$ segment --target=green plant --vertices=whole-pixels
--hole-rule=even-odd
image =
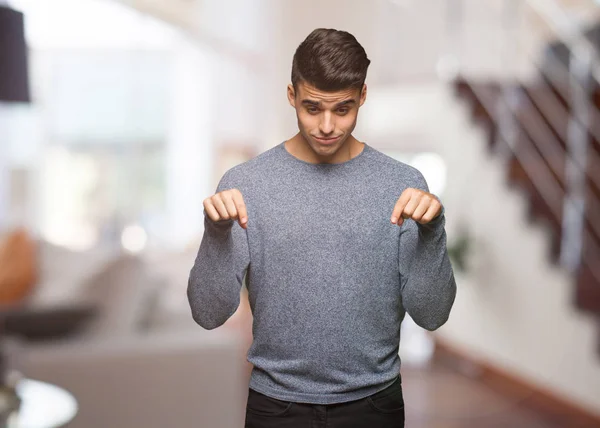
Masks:
[[[465,232],[461,232],[453,242],[447,245],[448,252],[452,265],[459,271],[463,272],[467,271],[468,265],[467,261],[471,242],[471,237]]]

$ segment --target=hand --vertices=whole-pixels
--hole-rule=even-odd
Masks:
[[[230,219],[235,220],[239,220],[239,223],[242,228],[247,229],[247,223],[248,219],[246,207],[243,197],[240,191],[234,188],[219,192],[208,198],[203,201],[204,209],[209,218],[214,221],[226,220]]]
[[[392,213],[391,222],[400,226],[403,222],[405,218],[410,218],[419,223],[424,224],[428,223],[438,216],[442,210],[442,206],[439,200],[433,194],[414,188],[407,188],[401,195],[396,204]]]

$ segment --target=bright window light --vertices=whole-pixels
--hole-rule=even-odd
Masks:
[[[147,242],[147,235],[145,231],[141,226],[137,225],[131,225],[126,227],[123,231],[121,238],[121,242],[124,249],[132,253],[138,253],[142,251],[145,247]]]
[[[133,48],[140,47],[169,48],[173,42],[176,33],[166,25],[157,20],[142,14],[134,9],[111,1],[103,0],[9,0],[11,7],[25,13],[25,32],[29,46],[36,49],[65,48]]]

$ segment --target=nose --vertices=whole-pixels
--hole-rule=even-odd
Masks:
[[[325,111],[322,117],[319,128],[321,133],[324,135],[326,135],[330,134],[334,131],[335,127],[334,121],[331,113],[327,111]]]

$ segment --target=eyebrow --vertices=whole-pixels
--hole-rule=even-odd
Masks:
[[[313,106],[320,107],[321,103],[320,101],[305,99],[306,100],[302,100],[302,105],[309,105]],[[337,103],[335,106],[335,108],[350,104],[356,104],[356,102],[354,99],[350,99]]]

